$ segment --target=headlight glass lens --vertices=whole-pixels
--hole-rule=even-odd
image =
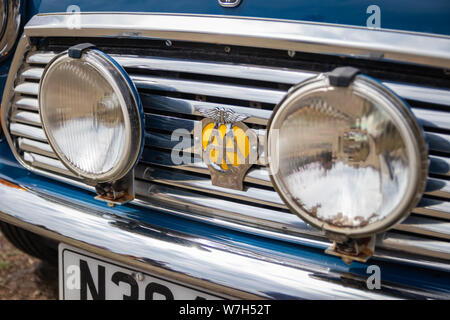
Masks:
[[[113,67],[104,58],[101,54],[95,51],[90,51],[77,60],[64,55],[52,62],[43,76],[39,98],[42,120],[48,138],[56,152],[68,167],[83,177],[101,181],[116,178],[129,155],[132,135],[126,99],[115,77]]]
[[[416,132],[417,128],[408,116],[406,107],[392,97],[390,92],[385,92],[380,85],[366,77],[359,76],[349,88],[330,87],[326,76],[297,88],[296,92],[286,99],[271,121],[268,145],[274,183],[291,208],[312,224],[331,232],[357,235],[383,228],[401,218],[423,185],[423,163],[420,150],[424,148],[423,138]]]

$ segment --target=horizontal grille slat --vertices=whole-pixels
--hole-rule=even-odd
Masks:
[[[401,223],[395,226],[395,229],[403,231],[431,236],[439,238],[450,239],[450,221],[445,221],[436,219],[417,216],[411,216]]]
[[[145,132],[145,145],[148,147],[156,147],[170,151],[182,151],[194,153],[193,146],[193,139],[189,140],[191,148],[187,148],[186,144],[184,147],[183,147],[178,140],[171,140],[171,135],[167,134],[151,132]]]
[[[57,53],[50,51],[36,51],[28,54],[26,59],[26,63],[31,64],[42,64],[46,65],[47,64],[55,57]]]
[[[17,140],[20,150],[27,151],[31,153],[35,153],[41,155],[57,159],[57,157],[53,150],[50,146],[49,144],[29,139],[25,138],[18,138]]]
[[[450,159],[448,158],[436,156],[429,156],[430,163],[429,168],[429,172],[433,174],[441,175],[450,176]]]
[[[147,129],[154,129],[166,131],[170,133],[178,129],[184,129],[192,133],[196,125],[198,125],[200,121],[170,116],[147,113],[145,115],[146,125]],[[265,130],[263,129],[253,130],[259,136],[265,136]]]
[[[204,109],[211,109],[215,108],[220,104],[177,98],[144,93],[140,93],[140,97],[145,109],[150,112],[153,110],[182,114],[183,115],[190,115],[201,116],[201,114],[198,110],[199,108]],[[272,113],[271,110],[258,109],[231,105],[221,103],[220,106],[235,111],[233,112],[244,114],[250,117],[243,122],[262,125],[266,125]]]
[[[267,227],[273,229],[275,224],[293,233],[310,234],[316,236],[324,236],[318,229],[312,227],[291,213],[260,207],[256,211],[254,206],[246,204],[238,203],[232,200],[228,200],[223,197],[212,197],[208,195],[199,194],[194,191],[186,189],[180,189],[167,185],[158,185],[147,181],[137,180],[135,185],[137,194],[152,200],[160,201],[164,202],[169,201],[170,203],[179,205],[185,208],[194,209],[200,212],[206,212],[215,218],[217,214],[223,218],[229,220],[234,218],[245,219],[255,225],[262,224]]]
[[[146,129],[152,129],[163,130],[171,133],[178,129],[184,129],[190,132],[194,130],[195,125],[197,121],[189,119],[185,119],[171,116],[160,115],[156,114],[151,114],[147,113],[145,115]]]
[[[428,178],[426,187],[425,194],[431,195],[448,199],[450,199],[450,181],[441,179],[432,178]]]
[[[73,174],[58,160],[37,154],[35,154],[28,152],[24,152],[24,160],[29,163],[33,166],[39,168],[56,172],[69,176],[75,177],[75,175]]]
[[[317,74],[313,72],[292,71],[265,67],[259,67],[248,65],[238,65],[229,63],[209,62],[191,60],[187,60],[159,57],[150,57],[118,55],[113,54],[112,57],[125,68],[149,71],[149,70],[170,71],[176,72],[209,75],[234,78],[247,79],[289,84],[298,83]]]
[[[129,75],[138,89],[154,90],[172,92],[176,92],[193,94],[211,96],[242,100],[274,104],[278,103],[286,93],[285,91],[270,89],[262,89],[254,87],[214,83],[203,81],[183,80],[167,78],[162,78],[150,76],[136,75]]]
[[[40,141],[47,142],[47,139],[45,134],[44,131],[40,128],[35,127],[22,124],[18,123],[11,123],[9,128],[11,133],[12,134],[16,136],[24,137]]]
[[[430,216],[446,219],[450,220],[450,202],[443,200],[433,199],[427,198],[425,195],[420,201],[416,208],[413,209],[413,213],[418,213]]]
[[[193,148],[193,128],[203,117],[199,109],[211,109],[220,106],[247,115],[246,124],[260,136],[260,164],[265,164],[263,143],[265,135],[265,128],[275,106],[284,96],[290,86],[318,74],[312,70],[212,61],[125,54],[126,48],[123,55],[116,52],[109,54],[124,67],[137,87],[144,108],[146,124],[144,153],[135,170],[136,180],[135,187],[138,198],[152,203],[158,202],[196,213],[196,217],[208,216],[212,218],[292,236],[299,241],[306,243],[320,240],[326,246],[328,241],[323,234],[310,226],[289,211],[273,188],[266,166],[256,165],[250,169],[244,181],[245,191],[227,189],[213,186],[207,166],[198,157]],[[428,86],[380,79],[382,83],[406,100],[425,131],[425,137],[429,147],[430,173],[425,194],[418,205],[404,222],[377,238],[377,248],[392,255],[406,253],[422,261],[420,257],[450,259],[450,212],[449,191],[450,153],[450,122],[449,118],[450,90]],[[47,142],[44,131],[40,128],[37,97],[39,90],[39,81],[48,62],[56,56],[57,52],[35,51],[26,55],[26,63],[18,73],[15,86],[9,129],[15,139],[18,150],[26,162],[38,168],[66,176],[74,177],[60,162]],[[186,155],[195,161],[189,164],[176,165],[170,154],[181,150],[180,140],[171,138],[172,131],[179,128],[186,129],[179,133],[191,139],[190,148],[184,150]]]
[[[14,92],[22,94],[31,95],[37,96],[39,91],[39,85],[38,83],[28,82],[24,82],[19,84],[14,88]]]
[[[27,79],[36,80],[40,80],[44,71],[44,68],[36,68],[30,67],[32,68],[26,68],[20,75],[22,78]]]
[[[440,111],[434,110],[429,110],[419,109],[413,108],[412,110],[414,114],[417,118],[422,126],[427,128],[440,129],[450,130],[450,120],[447,112]]]
[[[143,153],[142,160],[147,163],[170,168],[175,168],[188,171],[209,175],[208,169],[205,163],[199,158],[193,158],[192,163],[186,164],[178,164],[174,163],[171,153],[163,152],[156,150],[145,149]],[[272,186],[269,175],[268,170],[264,167],[257,168],[253,168],[248,171],[244,181],[256,184],[268,186]]]
[[[382,82],[397,94],[405,99],[409,100],[418,101],[425,103],[429,103],[441,105],[446,106],[450,106],[450,92],[447,90],[416,85],[399,83],[389,82]]]
[[[387,249],[397,250],[405,252],[413,252],[424,255],[449,260],[450,258],[450,242],[446,242],[437,240],[422,238],[415,236],[410,236],[391,232],[387,232],[384,236],[380,242],[380,247]]]
[[[450,135],[429,132],[425,132],[425,138],[428,144],[429,151],[436,152],[448,153],[450,156]]]
[[[35,126],[42,127],[41,121],[40,117],[38,113],[31,112],[25,111],[17,110],[12,113],[11,120],[14,122],[18,122],[28,124]]]
[[[38,112],[39,107],[38,106],[38,100],[33,98],[17,97],[13,103],[16,107],[16,108],[23,109],[27,110],[34,111]]]

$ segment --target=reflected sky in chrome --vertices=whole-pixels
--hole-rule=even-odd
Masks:
[[[284,183],[284,187],[298,206],[309,215],[337,227],[362,227],[385,218],[399,205],[407,189],[409,180],[409,165],[406,148],[398,129],[385,110],[374,102],[369,101],[346,89],[336,89],[327,91],[319,95],[311,94],[298,101],[293,111],[287,116],[280,129],[279,152],[280,156],[279,171]]]

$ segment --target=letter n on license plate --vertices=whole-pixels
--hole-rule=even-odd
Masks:
[[[223,299],[223,298],[204,291],[139,271],[87,252],[61,244],[59,247],[59,285],[60,299],[67,300],[89,300],[93,299],[108,300],[182,300],[198,300]]]

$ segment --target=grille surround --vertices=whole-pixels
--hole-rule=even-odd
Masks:
[[[264,173],[252,171],[247,175],[246,182],[250,187],[259,183],[264,191],[268,191],[260,197],[257,212],[242,218],[241,212],[250,209],[252,201],[248,201],[248,188],[245,195],[235,193],[231,198],[236,199],[238,205],[232,210],[217,210],[217,202],[205,204],[207,199],[205,185],[209,177],[201,179],[201,183],[187,186],[176,182],[167,183],[167,176],[161,176],[161,172],[166,173],[174,168],[158,170],[160,176],[151,175],[151,183],[147,182],[148,168],[141,163],[136,169],[137,182],[136,187],[138,199],[136,203],[141,205],[155,207],[171,204],[170,210],[174,213],[200,220],[218,223],[230,227],[255,233],[268,235],[276,238],[323,248],[328,246],[328,242],[322,233],[307,225],[289,212],[277,195],[267,198],[270,185],[263,179]],[[426,198],[426,203],[412,211],[421,215],[415,215],[413,220],[397,226],[397,231],[385,233],[378,237],[376,256],[426,265],[430,265],[448,270],[448,266],[444,261],[450,259],[448,244],[450,230],[445,219],[449,219],[448,202],[440,200],[449,196],[446,188],[430,187],[427,192],[432,197]],[[30,169],[51,177],[85,187],[82,183],[73,179],[69,173],[65,179],[57,174],[66,174],[64,166],[60,166],[55,158],[45,156],[52,156],[51,151],[40,145],[36,145],[36,142],[44,142],[46,137],[35,130],[31,135],[34,140],[34,144],[30,145],[30,136],[26,137],[24,132],[18,132],[23,137],[10,142],[17,148],[22,148],[26,145],[27,150],[23,157],[18,154],[20,162]],[[13,95],[6,98],[13,103],[8,107],[20,105],[19,111],[36,110],[37,106],[30,97],[36,90],[36,81],[40,76],[37,70],[24,65],[22,70],[11,71],[14,76],[14,87],[18,96]],[[12,131],[13,135],[26,127],[36,129],[36,117],[24,112],[18,114],[13,112],[11,116],[16,122],[8,122],[8,132]],[[437,127],[437,132],[428,132],[428,142],[432,139],[450,141],[450,137],[440,131],[449,129],[448,124],[441,116],[447,113],[437,114],[434,109],[431,118],[441,119],[442,123],[434,121],[432,125]],[[291,81],[315,75],[315,73],[302,70],[285,70],[256,66],[245,66],[249,68],[262,69],[269,72],[284,71],[280,73],[291,76]],[[433,170],[440,176],[448,177],[448,171],[443,170],[439,171],[439,163],[443,162],[448,164],[448,158],[442,156],[442,152],[447,151],[444,146],[439,148],[442,144],[434,143],[436,150],[440,156],[432,156],[442,162],[431,161]],[[448,92],[437,88],[428,90],[421,88],[425,91],[435,93],[425,96],[429,100],[431,96],[434,102],[443,102],[448,105],[450,101],[445,99]],[[258,117],[249,118],[249,122],[258,132],[263,133],[260,128],[271,114],[262,109]],[[421,228],[425,215],[438,217],[444,226],[440,228]],[[392,90],[409,94],[416,92],[408,85],[389,82],[385,82]],[[158,79],[147,76],[131,76],[139,88]],[[424,238],[428,241],[420,242],[420,238],[411,240],[410,235],[413,230],[418,230],[427,237],[431,236],[434,238]],[[185,172],[193,172],[197,175],[204,175],[205,169],[201,164],[197,167],[189,168]],[[38,58],[27,53],[26,56],[30,67],[39,64]],[[169,96],[166,100],[183,104],[187,100]],[[276,99],[269,96],[259,103],[276,104]],[[162,124],[168,118],[167,114],[155,114]],[[431,111],[424,109],[413,109],[429,119],[426,113]],[[444,180],[432,177],[431,181],[436,185],[449,180]],[[37,170],[35,166],[31,166],[26,162],[31,159],[42,168]],[[277,97],[284,96],[285,90],[282,94],[274,90],[267,90]],[[444,206],[443,210],[429,210],[430,206]],[[291,221],[291,224],[284,224],[277,222],[282,216],[285,221]],[[216,188],[214,192],[220,196],[224,196],[224,191]],[[162,134],[158,132],[155,136],[146,139],[161,139]],[[149,191],[152,191],[151,199],[156,202],[151,204],[145,201],[149,199]],[[145,106],[146,99],[156,99],[148,94],[142,99]],[[265,213],[273,219],[261,219],[261,213]],[[434,250],[428,250],[426,242],[434,244]],[[44,61],[51,55],[47,53],[40,57]],[[33,152],[37,148],[42,154],[36,156]],[[31,48],[26,49],[26,42],[22,45],[24,53]],[[124,66],[126,59],[122,59],[122,64],[119,57],[118,62]],[[152,124],[155,118],[154,114],[149,116]],[[158,57],[149,57],[154,60],[165,60]],[[193,198],[197,200],[189,202],[184,200]],[[244,87],[241,94],[248,94]],[[164,85],[168,82],[160,81],[160,85]],[[208,61],[200,61],[199,63],[212,63]],[[183,192],[173,193],[181,188]],[[199,115],[190,115],[190,119]],[[110,54],[116,59],[117,54]],[[419,245],[411,245],[418,241]],[[210,106],[218,104],[211,102]],[[185,60],[189,64],[193,61]],[[179,85],[186,85],[186,83],[179,83]],[[408,231],[409,235],[402,233]],[[229,203],[233,201],[223,202],[221,203]],[[11,123],[14,124],[11,130]],[[445,165],[440,166],[445,169]]]

